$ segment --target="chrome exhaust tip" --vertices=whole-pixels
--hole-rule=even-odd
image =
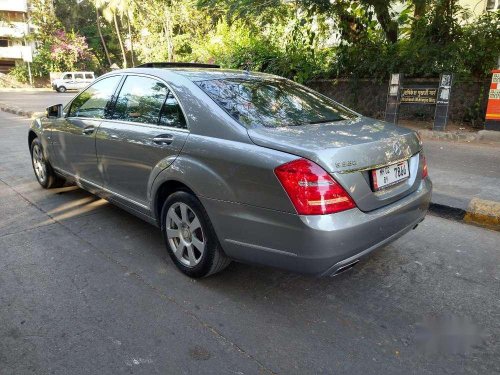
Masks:
[[[356,260],[352,262],[343,266],[339,267],[331,276],[332,277],[336,276],[347,271],[355,266],[359,261],[360,260]]]

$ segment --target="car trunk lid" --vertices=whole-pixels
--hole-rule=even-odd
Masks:
[[[332,123],[306,125],[302,126],[277,128],[255,127],[248,130],[249,136],[254,143],[261,146],[297,155],[315,162],[332,175],[346,190],[351,196],[360,210],[365,211],[370,211],[391,203],[416,190],[419,182],[417,178],[420,168],[420,159],[418,154],[421,148],[419,139],[414,131],[364,117]],[[373,191],[370,170],[396,163],[403,160],[409,160],[410,177],[406,180],[395,185],[378,191]]]

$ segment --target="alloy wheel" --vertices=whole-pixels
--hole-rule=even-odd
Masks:
[[[194,267],[200,262],[205,251],[206,243],[206,239],[199,219],[195,212],[186,203],[178,202],[173,204],[169,209],[166,216],[166,233],[168,241],[172,251],[178,260],[184,265],[188,267]]]
[[[42,151],[39,145],[35,144],[33,148],[32,156],[32,160],[35,173],[38,179],[42,184],[45,183],[47,176],[47,168],[46,164],[44,160]]]

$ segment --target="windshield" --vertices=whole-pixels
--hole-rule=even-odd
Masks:
[[[246,127],[258,124],[268,127],[286,127],[339,121],[352,118],[356,115],[333,101],[309,89],[290,81],[282,79],[261,79],[251,78],[247,79],[236,78],[232,79],[220,79],[195,82],[206,93],[221,107],[236,120]]]

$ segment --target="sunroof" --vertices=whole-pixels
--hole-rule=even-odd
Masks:
[[[220,65],[212,64],[198,63],[176,62],[148,62],[150,63],[145,63],[134,67],[139,68],[171,68],[182,67],[203,68],[220,68]]]

